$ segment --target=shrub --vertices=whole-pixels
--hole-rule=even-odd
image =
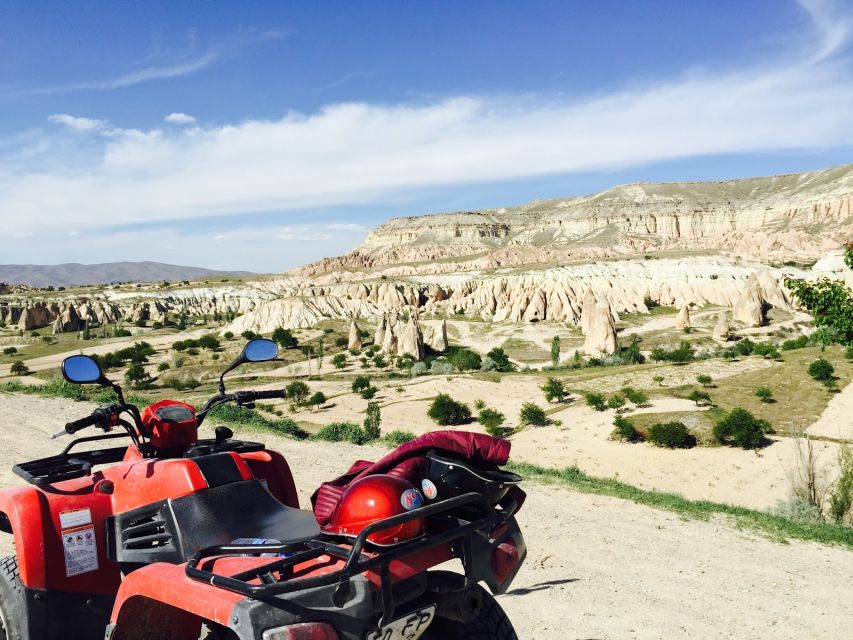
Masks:
[[[364,399],[370,400],[375,396],[377,392],[377,388],[373,386],[369,386],[361,391],[360,395]]]
[[[587,392],[584,394],[584,398],[587,405],[593,408],[598,411],[606,411],[606,402],[605,397],[601,394],[594,392]]]
[[[448,362],[459,371],[474,370],[480,370],[482,363],[482,359],[478,354],[466,348],[457,346],[450,346],[447,351],[445,357]]]
[[[21,376],[29,374],[29,370],[27,366],[23,362],[19,360],[12,363],[10,371],[13,375]]]
[[[3,349],[3,354],[8,356],[13,355],[17,353],[17,348],[15,347],[8,347]]]
[[[661,375],[656,375],[654,376],[653,376],[652,380],[660,386],[662,386],[663,380],[664,382],[665,377]]]
[[[125,375],[127,382],[130,383],[133,388],[140,389],[150,388],[152,380],[150,376],[141,363],[134,362],[129,367]]]
[[[183,367],[184,363],[184,358],[179,355],[174,355],[171,359],[171,364],[172,368],[179,368]]]
[[[820,522],[823,520],[819,508],[800,497],[793,497],[789,499],[779,502],[768,511],[772,515],[797,522],[810,523]]]
[[[769,403],[773,401],[773,394],[772,390],[767,387],[760,387],[755,390],[755,396],[759,398],[762,403]]]
[[[422,362],[417,362],[413,364],[410,370],[410,375],[413,377],[427,375],[429,371],[426,363]]]
[[[514,370],[515,366],[510,361],[508,356],[501,347],[495,347],[487,353],[487,357],[495,363],[497,371],[506,372]]]
[[[545,398],[547,402],[552,402],[556,400],[558,402],[563,402],[568,394],[568,393],[562,381],[556,378],[548,378],[542,388]]]
[[[846,348],[845,355],[847,359],[849,359],[853,360],[853,344],[846,346]]]
[[[782,342],[781,348],[783,351],[799,349],[809,346],[810,342],[809,336],[804,335],[794,339],[789,339]]]
[[[157,368],[158,372],[162,372],[166,371],[170,369],[170,364],[167,362],[162,362],[158,364]]]
[[[354,378],[351,387],[352,391],[356,393],[360,392],[370,386],[370,377],[365,375],[359,375]]]
[[[630,402],[639,407],[645,405],[649,399],[647,394],[641,391],[628,387],[623,387],[622,392]]]
[[[298,341],[292,334],[291,330],[278,327],[272,333],[271,338],[283,348],[290,349],[298,347]]]
[[[711,376],[707,374],[701,374],[696,377],[698,383],[707,388],[711,386],[713,381]]]
[[[344,422],[335,422],[324,426],[315,434],[314,438],[320,440],[332,442],[348,442],[358,445],[364,445],[368,440],[367,435],[361,427],[354,423]]]
[[[385,434],[383,440],[389,444],[396,447],[411,441],[416,438],[415,434],[407,431],[395,430]]]
[[[823,382],[833,379],[834,369],[833,365],[823,358],[819,358],[811,363],[808,368],[809,375],[818,381]]]
[[[373,365],[377,368],[384,368],[388,366],[388,363],[381,354],[377,355],[373,358]]]
[[[523,403],[520,413],[520,423],[535,426],[547,426],[550,422],[544,409],[531,402]]]
[[[503,434],[504,429],[502,428],[505,420],[504,414],[493,409],[488,408],[484,408],[479,412],[478,421],[486,430],[491,435],[499,436]]]
[[[752,354],[755,347],[755,343],[754,343],[748,338],[744,338],[735,343],[733,348],[738,355],[744,356],[748,356]]]
[[[622,364],[642,364],[645,362],[645,358],[641,352],[640,347],[641,339],[638,335],[633,335],[629,346],[621,349],[619,355]]]
[[[716,423],[713,430],[714,437],[720,444],[748,449],[758,448],[761,444],[765,433],[773,432],[768,421],[756,418],[749,412],[741,408],[735,408]]]
[[[334,367],[340,369],[346,367],[346,355],[343,353],[339,353],[332,357],[332,363]]]
[[[848,521],[853,511],[853,450],[848,443],[839,448],[839,460],[840,474],[830,495],[829,514],[837,523]]]
[[[193,376],[179,377],[176,376],[162,380],[162,385],[180,391],[192,390],[201,385],[201,381]]]
[[[615,410],[619,410],[624,406],[626,402],[625,397],[620,394],[615,394],[609,398],[607,402],[608,407]]]
[[[469,408],[466,404],[456,401],[446,394],[439,394],[433,401],[427,413],[430,418],[440,425],[457,425],[469,422],[471,417],[471,412]]]
[[[198,339],[198,346],[205,349],[209,350],[214,351],[220,348],[220,344],[219,340],[213,334],[208,334],[203,336]]]
[[[363,424],[363,429],[368,439],[373,440],[379,439],[381,432],[381,412],[379,404],[376,402],[369,402],[367,408],[366,417]]]
[[[455,372],[454,366],[450,363],[440,358],[432,361],[430,365],[429,373],[433,375],[449,375]]]
[[[775,344],[767,342],[756,344],[753,349],[753,354],[762,356],[767,359],[776,359],[781,358],[781,354]]]
[[[304,382],[297,380],[289,383],[285,389],[287,398],[292,400],[298,405],[302,405],[309,395],[310,391],[308,385]]]
[[[476,401],[475,399],[474,405],[475,409],[479,411],[485,408],[487,406],[486,405],[485,401],[481,399],[477,399]]]
[[[346,348],[348,345],[348,338],[344,336],[337,336],[334,340],[334,345],[339,348]]]
[[[678,348],[668,351],[661,347],[657,347],[652,350],[651,355],[652,359],[656,361],[663,361],[677,363],[686,363],[692,361],[695,357],[695,351],[688,341],[682,341]]]
[[[611,435],[611,439],[633,443],[641,442],[645,439],[640,432],[635,428],[633,423],[622,415],[616,415],[613,422],[614,429]]]
[[[675,421],[667,423],[657,423],[649,429],[648,440],[657,446],[669,448],[693,448],[696,444],[696,438],[692,436],[687,428],[683,423]]]
[[[561,341],[559,336],[557,335],[552,337],[550,353],[552,365],[555,368],[559,366],[561,349]]]
[[[706,392],[695,389],[688,395],[688,399],[692,401],[698,406],[701,404],[711,405],[711,399],[710,395]]]
[[[248,330],[244,331],[240,334],[244,339],[248,341],[253,339],[260,338],[260,334],[258,334],[251,330]]]
[[[224,331],[223,337],[227,340],[231,341],[234,337],[234,333],[230,331],[226,331],[225,333]]]

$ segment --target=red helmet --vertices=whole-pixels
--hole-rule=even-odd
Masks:
[[[406,480],[388,475],[370,475],[356,481],[346,489],[330,522],[324,528],[325,533],[355,537],[368,525],[379,520],[397,515],[423,506],[424,500],[420,492]],[[368,541],[379,546],[388,546],[416,538],[423,533],[423,519],[418,518],[407,522],[380,530],[368,536]]]

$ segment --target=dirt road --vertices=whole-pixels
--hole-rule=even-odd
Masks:
[[[500,599],[523,639],[537,640],[598,639],[700,639],[733,638],[768,639],[849,638],[853,622],[853,580],[853,552],[799,541],[782,544],[731,528],[723,521],[683,521],[679,516],[617,499],[587,495],[553,487],[528,485],[529,500],[519,516],[529,545],[529,557],[511,592]],[[55,453],[62,445],[47,438],[68,420],[85,415],[92,405],[65,400],[0,394],[0,487],[21,482],[8,470],[13,462]],[[265,434],[258,437],[287,455],[304,499],[322,481],[340,473],[353,459],[379,457],[385,449],[321,443],[300,443]],[[3,551],[10,549],[8,539],[3,542]]]

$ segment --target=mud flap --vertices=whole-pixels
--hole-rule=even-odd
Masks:
[[[508,590],[526,558],[527,552],[525,540],[515,517],[511,515],[503,525],[498,527],[494,538],[490,538],[490,534],[478,532],[471,537],[469,566],[465,567],[468,576],[472,582],[484,582],[495,595],[503,594]]]

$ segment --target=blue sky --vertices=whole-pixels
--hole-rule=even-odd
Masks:
[[[716,2],[535,2],[363,2],[3,3],[0,12],[0,262],[87,262],[146,259],[271,273],[353,248],[371,227],[393,216],[518,204],[535,198],[581,195],[626,181],[716,179],[806,170],[853,161],[853,85],[849,58],[853,13],[850,3],[830,0]]]

